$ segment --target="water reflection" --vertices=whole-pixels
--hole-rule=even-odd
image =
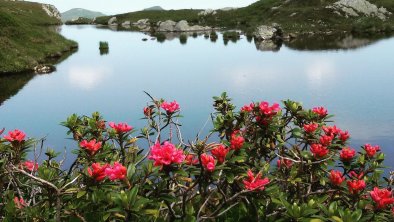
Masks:
[[[30,73],[21,73],[23,74],[1,75],[0,78],[0,106],[7,100],[18,93],[35,75]]]
[[[389,152],[387,163],[394,165],[394,152],[390,151],[394,143],[394,101],[392,53],[394,49],[394,39],[376,42],[379,38],[372,39],[346,36],[334,38],[335,42],[320,44],[313,40],[305,41],[301,37],[291,42],[257,43],[242,35],[234,41],[229,40],[224,47],[223,33],[186,33],[186,44],[181,45],[181,34],[169,33],[163,34],[164,40],[138,32],[114,31],[87,26],[83,30],[77,26],[64,26],[62,32],[66,37],[78,41],[80,47],[79,51],[57,66],[57,71],[49,75],[38,76],[30,75],[0,77],[1,102],[8,99],[0,108],[0,127],[24,129],[29,136],[36,137],[48,135],[47,145],[59,149],[65,146],[71,148],[78,146],[64,139],[66,130],[58,124],[71,114],[88,115],[95,111],[100,111],[107,120],[118,122],[127,122],[137,128],[143,127],[145,122],[138,119],[143,116],[141,109],[149,98],[144,97],[143,91],[147,91],[155,96],[178,101],[182,107],[182,115],[186,116],[181,120],[184,138],[191,139],[202,128],[212,112],[211,97],[226,90],[238,107],[251,101],[266,100],[270,102],[277,102],[287,98],[303,102],[305,107],[326,106],[329,112],[336,115],[334,119],[340,128],[348,130],[352,136],[351,146],[356,147],[366,142],[381,144],[384,151]],[[112,52],[103,57],[97,52],[98,41],[108,41]],[[319,47],[358,47],[363,50],[338,50],[320,51],[315,49]],[[297,50],[297,47],[313,50]],[[204,128],[209,130],[209,125]]]

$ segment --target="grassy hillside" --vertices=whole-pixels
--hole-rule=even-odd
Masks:
[[[207,25],[217,27],[232,28],[237,28],[246,31],[252,31],[257,25],[279,23],[286,32],[313,32],[344,31],[365,32],[388,31],[390,32],[394,30],[394,15],[391,15],[389,19],[384,22],[376,18],[372,18],[363,16],[357,17],[350,17],[348,18],[334,14],[332,10],[325,8],[338,0],[261,0],[246,7],[228,11],[222,11],[218,10],[217,14],[201,17],[197,15],[202,10],[191,10],[153,11],[142,11],[123,14],[119,15],[115,15],[120,23],[126,20],[135,21],[139,19],[148,18],[155,22],[160,20],[163,21],[169,19],[176,21],[184,19],[193,24]],[[394,0],[368,0],[379,7],[384,7],[394,13]],[[101,24],[105,24],[111,16],[97,18],[97,22]]]
[[[77,45],[75,42],[66,39],[58,33],[54,31],[54,27],[48,27],[51,25],[57,25],[60,21],[55,18],[48,16],[42,8],[41,4],[28,2],[16,2],[0,1],[0,25],[1,29],[0,36],[0,74],[5,73],[31,71],[37,64],[45,62],[50,57],[55,57],[59,56]]]
[[[88,10],[80,8],[74,8],[62,13],[61,14],[61,18],[63,22],[70,21],[76,19],[80,18],[79,17],[91,19],[101,16],[105,16],[105,14],[98,12]]]

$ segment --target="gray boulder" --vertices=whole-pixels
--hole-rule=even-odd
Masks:
[[[254,33],[253,32],[254,37],[258,40],[270,40],[275,39],[279,37],[281,37],[281,30],[277,25],[276,27],[270,26],[262,25],[258,27],[257,27]]]
[[[122,23],[121,26],[125,28],[130,28],[131,26],[131,22],[130,21],[126,21]]]
[[[175,29],[176,22],[175,22],[171,20],[169,20],[162,22],[158,22],[158,26],[157,31],[162,32],[173,32]]]
[[[201,16],[214,15],[217,13],[215,10],[211,9],[207,9],[198,13],[198,16]]]
[[[256,49],[260,51],[273,51],[275,52],[280,50],[280,45],[276,44],[274,41],[270,40],[265,40],[267,41],[255,41]]]
[[[393,13],[389,12],[386,8],[381,7],[379,8],[375,5],[366,0],[339,0],[333,4],[326,7],[326,8],[333,9],[334,13],[342,15],[342,12],[345,17],[353,16],[354,17],[365,15],[363,16],[372,17],[376,17],[382,20],[386,20],[388,16],[389,16]]]
[[[182,20],[177,23],[176,24],[174,28],[175,31],[182,32],[189,31],[190,27],[188,24],[189,23],[185,20]]]
[[[108,20],[108,25],[111,26],[117,26],[118,25],[117,22],[117,18],[115,17],[113,17]]]

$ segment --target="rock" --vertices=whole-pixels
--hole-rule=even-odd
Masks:
[[[164,22],[158,22],[158,26],[157,31],[162,32],[173,32],[175,29],[176,22],[175,22],[171,20],[168,20]]]
[[[180,32],[189,31],[189,27],[190,28],[187,21],[186,20],[182,20],[180,21],[176,24],[174,28],[176,32],[177,31]]]
[[[198,13],[198,16],[201,16],[214,15],[217,13],[215,10],[211,9],[207,9]]]
[[[291,14],[290,17],[292,17],[298,14],[295,12]]]
[[[130,21],[126,21],[122,23],[121,26],[128,29],[131,28],[131,22]]]
[[[281,37],[281,30],[278,26],[279,25],[273,24],[277,26],[275,27],[271,26],[262,25],[256,28],[256,30],[253,34],[256,39],[259,40],[270,40],[275,39],[279,37]]]
[[[61,15],[57,8],[55,6],[48,4],[42,4],[42,9],[49,15],[47,16],[53,17],[59,20],[61,20]]]
[[[376,17],[382,20],[386,20],[388,16],[389,16],[393,13],[389,12],[386,8],[381,7],[379,8],[375,5],[366,0],[340,0],[328,6],[326,6],[326,8],[334,10],[334,13],[339,14],[340,14],[339,11],[342,11],[346,17],[351,16],[356,17],[362,15],[369,17]]]
[[[141,19],[136,22],[132,24],[134,25],[137,26],[144,26],[151,25],[149,23],[149,19]]]
[[[147,38],[143,38],[142,41],[147,41],[148,39]]]
[[[40,64],[34,67],[35,74],[36,73],[41,74],[45,74],[50,73],[56,70],[56,68],[52,65],[46,65]]]
[[[149,40],[157,40],[155,39],[157,38],[153,37]]]
[[[108,25],[111,26],[117,26],[118,25],[117,22],[117,18],[115,17],[113,17],[108,20]]]
[[[227,7],[219,9],[219,10],[224,11],[228,11],[235,10],[238,8],[232,7]]]

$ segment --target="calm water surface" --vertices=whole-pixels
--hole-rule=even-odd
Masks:
[[[299,50],[283,45],[278,52],[256,50],[254,42],[249,42],[244,38],[235,43],[230,42],[226,46],[220,36],[216,43],[202,37],[188,38],[187,44],[181,44],[178,38],[161,43],[150,39],[150,37],[138,32],[119,32],[87,26],[63,26],[61,33],[68,38],[79,42],[79,50],[57,66],[57,71],[48,75],[33,75],[4,77],[0,78],[1,101],[0,112],[0,126],[9,129],[21,128],[31,137],[47,137],[46,146],[61,150],[65,147],[72,149],[77,145],[66,139],[66,129],[58,124],[73,113],[90,115],[93,111],[100,111],[107,120],[118,122],[127,122],[137,128],[143,126],[142,109],[149,99],[142,91],[146,91],[157,97],[162,97],[171,101],[175,99],[181,104],[183,119],[183,135],[191,139],[204,125],[213,109],[211,97],[227,91],[238,106],[254,101],[264,100],[274,102],[289,99],[303,102],[305,107],[324,106],[334,115],[334,119],[339,127],[351,131],[351,146],[356,147],[365,143],[379,144],[388,155],[386,165],[394,166],[394,65],[393,60],[394,38],[384,39],[353,50]],[[99,41],[109,41],[109,54],[101,55],[98,46]],[[141,38],[149,38],[143,42]]]

